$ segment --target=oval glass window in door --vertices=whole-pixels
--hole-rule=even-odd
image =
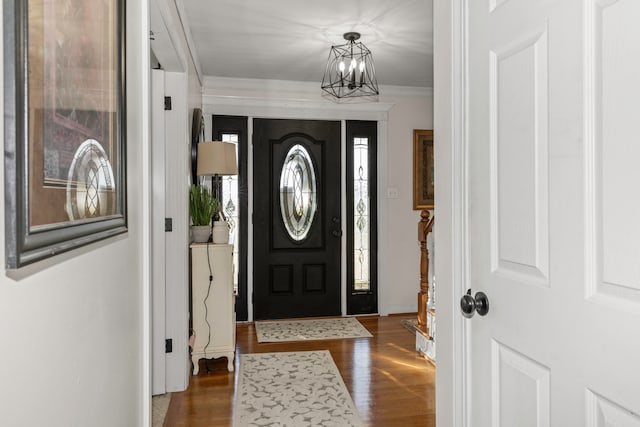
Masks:
[[[280,185],[280,208],[285,227],[290,237],[295,241],[301,241],[305,239],[309,232],[315,216],[317,206],[316,193],[316,178],[312,160],[310,154],[304,146],[297,144],[290,149],[286,156],[281,170]]]

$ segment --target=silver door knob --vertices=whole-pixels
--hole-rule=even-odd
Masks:
[[[473,317],[476,311],[481,317],[487,314],[489,310],[489,304],[488,297],[482,292],[477,292],[474,297],[471,294],[471,289],[469,289],[465,295],[461,298],[460,305],[461,310],[464,317],[469,318]]]

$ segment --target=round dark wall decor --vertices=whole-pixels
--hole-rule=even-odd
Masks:
[[[204,119],[202,111],[200,108],[195,108],[193,112],[192,126],[191,135],[191,157],[192,179],[192,184],[198,185],[197,170],[197,145],[204,137]]]

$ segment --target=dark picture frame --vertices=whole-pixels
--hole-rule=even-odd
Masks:
[[[414,129],[413,134],[414,139],[413,164],[413,210],[434,209],[434,196],[435,192],[434,185],[434,171],[433,130]]]
[[[126,186],[125,37],[125,0],[69,0],[58,2],[30,2],[26,0],[3,0],[4,49],[5,251],[5,268],[14,269],[127,231]]]

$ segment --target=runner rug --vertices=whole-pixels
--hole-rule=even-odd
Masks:
[[[265,321],[255,322],[256,331],[258,342],[276,342],[297,341],[353,338],[372,337],[372,335],[368,332],[356,318],[332,318],[328,319],[320,319],[285,321]]]
[[[350,395],[328,350],[320,351],[264,353],[241,355],[237,389],[235,396],[233,419],[233,427],[256,426],[362,426],[363,424]]]

